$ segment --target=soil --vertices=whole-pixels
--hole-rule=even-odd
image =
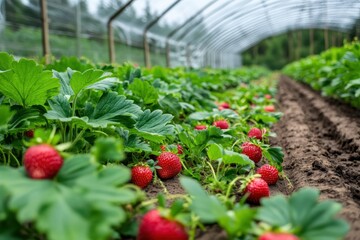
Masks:
[[[292,189],[286,181],[280,181],[274,186],[270,187],[271,195],[282,194],[289,195],[293,192],[303,187],[314,187],[319,189],[321,193],[321,199],[332,199],[342,204],[344,208],[340,214],[352,227],[345,240],[358,240],[360,235],[360,111],[345,104],[322,96],[305,85],[294,81],[282,75],[279,83],[277,99],[278,103],[277,109],[284,113],[280,121],[272,127],[272,131],[276,133],[277,137],[271,139],[271,145],[282,147],[285,154],[283,166],[286,174],[292,183]],[[218,225],[206,226],[205,231],[198,231],[195,239],[208,240],[227,240],[226,234]],[[177,178],[163,182],[170,194],[183,194],[184,192]],[[145,190],[149,198],[155,198],[157,193],[164,191],[160,184],[151,185]]]
[[[325,98],[305,85],[293,81],[283,76],[280,81],[278,95],[279,111],[285,113],[280,121],[274,125],[272,130],[277,134],[277,138],[272,139],[272,145],[282,146],[285,153],[284,164],[284,170],[294,186],[292,190],[280,186],[279,190],[285,194],[289,194],[297,189],[308,186],[318,188],[321,192],[321,199],[334,199],[343,205],[343,209],[340,215],[351,224],[351,230],[345,240],[359,240],[360,231],[360,111],[334,100]]]

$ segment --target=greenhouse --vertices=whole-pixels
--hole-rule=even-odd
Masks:
[[[360,41],[360,1],[352,0],[90,0],[0,0],[0,240],[269,240],[359,240],[360,232]]]

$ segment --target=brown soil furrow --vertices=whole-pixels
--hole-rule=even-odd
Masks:
[[[274,126],[273,131],[277,133],[277,138],[272,140],[272,144],[276,144],[282,146],[285,152],[284,169],[294,186],[294,190],[302,187],[309,186],[318,188],[321,192],[321,198],[326,199],[334,199],[343,204],[344,208],[341,214],[344,218],[350,222],[352,226],[351,232],[346,239],[351,240],[356,239],[360,233],[360,187],[358,187],[360,167],[359,163],[360,137],[359,133],[360,120],[354,116],[358,115],[352,111],[347,114],[344,106],[339,109],[333,102],[329,102],[317,93],[306,87],[287,78],[283,77],[280,82],[278,97],[280,109],[284,114],[280,122]],[[280,186],[281,191],[288,194],[292,192],[287,189]]]

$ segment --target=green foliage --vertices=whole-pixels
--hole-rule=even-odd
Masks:
[[[332,48],[319,55],[309,57],[287,65],[283,70],[283,72],[297,80],[302,81],[308,84],[316,90],[321,91],[323,95],[333,97],[349,103],[355,107],[360,108],[360,99],[359,82],[360,74],[358,70],[360,66],[360,42],[354,42],[352,43],[346,44],[342,47],[338,48]]]
[[[60,85],[57,79],[53,78],[51,71],[43,71],[42,66],[38,65],[32,60],[22,59],[19,61],[11,61],[11,68],[4,71],[0,72],[0,92],[17,103],[25,107],[35,105],[43,105],[50,97],[54,96],[58,93]],[[6,66],[7,63],[2,62],[2,66]]]
[[[262,207],[258,210],[257,219],[266,223],[274,227],[287,227],[298,236],[302,239],[307,240],[336,240],[341,238],[348,232],[349,227],[343,220],[335,219],[336,214],[341,210],[341,205],[330,200],[321,202],[319,202],[319,191],[312,189],[302,189],[295,193],[288,199],[283,196],[277,196],[267,199],[262,199]]]

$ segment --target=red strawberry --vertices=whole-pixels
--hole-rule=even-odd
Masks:
[[[140,224],[138,233],[137,240],[169,240],[167,239],[176,240],[188,240],[188,235],[183,225],[176,221],[171,219],[167,219],[161,216],[158,210],[152,210],[145,214]]]
[[[266,233],[262,235],[261,235],[258,240],[300,240],[296,236],[289,233]]]
[[[229,103],[225,102],[219,104],[219,109],[221,107],[223,109],[230,109],[230,107]]]
[[[268,197],[270,196],[270,192],[268,184],[262,179],[260,178],[255,178],[249,183],[248,183],[245,189],[245,193],[249,194],[247,200],[248,202],[256,204],[259,204],[260,199],[264,197]]]
[[[270,94],[265,94],[264,98],[265,96],[265,98],[270,100],[272,97]]]
[[[171,152],[162,152],[157,158],[158,162],[157,165],[161,167],[161,169],[157,169],[157,173],[161,179],[169,179],[174,177],[179,173],[181,172],[182,168],[181,162],[179,157],[175,154]]]
[[[203,125],[196,125],[195,128],[197,130],[206,130],[207,128],[207,126]]]
[[[183,147],[179,144],[177,144],[178,155],[179,154],[183,154]]]
[[[248,132],[248,136],[251,138],[256,138],[260,140],[262,140],[262,131],[258,128],[253,128]]]
[[[272,105],[268,105],[270,106],[265,106],[264,109],[264,111],[269,112],[275,112],[275,107]]]
[[[242,153],[246,155],[253,161],[256,163],[260,161],[262,157],[262,152],[260,147],[251,143],[247,142],[246,142],[241,145],[242,150]]]
[[[34,136],[34,130],[29,130],[25,132],[25,136],[29,138],[33,138]]]
[[[216,126],[217,128],[224,129],[228,129],[229,127],[229,125],[227,121],[225,120],[219,120],[214,122],[213,121],[213,126]]]
[[[144,188],[148,186],[152,180],[153,176],[153,174],[149,166],[145,165],[136,165],[138,166],[134,166],[131,171],[131,182],[140,187],[140,188]]]
[[[256,173],[260,174],[262,179],[264,180],[269,184],[267,185],[272,185],[276,183],[278,180],[278,170],[274,167],[268,164],[265,164],[258,169]]]
[[[28,176],[34,179],[49,179],[53,178],[57,174],[61,167],[63,163],[63,159],[62,158],[55,148],[49,145],[45,144],[40,144],[42,145],[33,146],[27,149],[24,156],[24,165]]]
[[[166,151],[166,146],[165,145],[161,145],[160,148],[162,152],[165,151]]]

